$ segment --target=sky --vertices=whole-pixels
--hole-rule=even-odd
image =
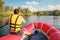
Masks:
[[[60,0],[2,0],[4,1],[6,5],[12,6],[14,8],[20,7],[23,8],[27,8],[33,12],[39,11],[43,11],[48,10],[48,11],[53,10],[57,10],[55,9],[60,10]]]

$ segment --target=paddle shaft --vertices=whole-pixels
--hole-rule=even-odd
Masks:
[[[6,24],[2,26],[1,25],[0,29],[7,25],[9,24]]]

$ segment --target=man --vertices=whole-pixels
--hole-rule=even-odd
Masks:
[[[23,34],[22,30],[21,32],[22,23],[26,23],[26,22],[22,16],[21,17],[21,13],[19,13],[19,9],[14,9],[14,14],[11,15],[11,16],[6,23],[6,24],[9,23],[10,25],[10,32],[13,34]]]

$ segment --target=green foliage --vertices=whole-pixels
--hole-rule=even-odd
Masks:
[[[59,16],[60,15],[60,11],[58,10],[54,10],[53,13],[54,16]]]
[[[34,15],[41,16],[60,16],[60,10],[56,10],[52,11],[42,11],[34,12],[33,11]]]
[[[5,6],[4,9],[4,11],[13,11],[13,7],[7,6]]]
[[[21,7],[18,7],[19,11],[20,11],[21,15],[26,16],[32,16],[34,14],[27,8],[22,9]]]
[[[0,12],[4,10],[3,9],[4,4],[3,0],[0,0]]]

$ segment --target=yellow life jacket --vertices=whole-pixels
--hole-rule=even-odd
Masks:
[[[21,15],[17,14],[12,14],[10,18],[10,32],[16,32],[20,31],[22,26],[22,22],[20,21]]]

